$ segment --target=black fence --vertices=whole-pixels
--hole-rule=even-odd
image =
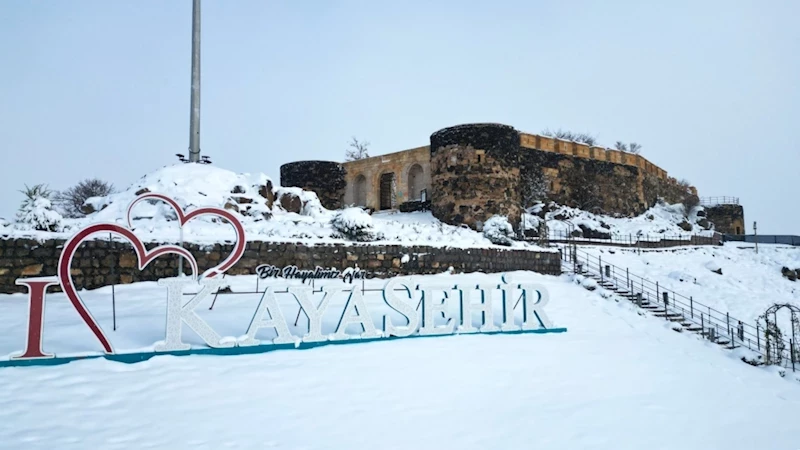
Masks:
[[[720,233],[715,233],[711,236],[695,235],[616,235],[589,237],[573,236],[573,234],[565,230],[555,230],[548,233],[548,241],[554,243],[565,243],[581,245],[602,245],[637,248],[663,248],[683,246],[716,245],[720,245],[723,237]],[[527,238],[532,241],[538,241],[540,238]],[[800,238],[797,243],[800,245]]]
[[[561,249],[563,265],[574,273],[589,274],[599,278],[603,282],[611,283],[615,289],[635,295],[640,294],[641,299],[662,309],[667,320],[671,316],[680,315],[682,323],[690,323],[705,337],[716,342],[728,342],[728,347],[745,347],[764,356],[770,355],[770,359],[776,364],[794,370],[796,365],[800,366],[800,351],[795,348],[793,340],[783,340],[780,344],[773,339],[768,349],[764,327],[759,323],[751,324],[695,300],[690,296],[686,296],[661,286],[659,282],[631,273],[628,268],[619,267],[604,261],[600,255],[593,255],[574,246],[566,246]]]
[[[771,244],[779,244],[795,246],[800,246],[800,236],[792,235],[731,235],[727,234],[723,236],[723,240],[727,242],[741,242],[750,243]]]

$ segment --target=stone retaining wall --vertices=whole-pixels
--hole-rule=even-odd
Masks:
[[[278,266],[295,265],[302,269],[312,269],[316,266],[342,268],[357,266],[379,276],[443,273],[450,265],[458,272],[498,272],[518,270],[527,270],[548,274],[560,274],[560,253],[522,250],[441,248],[422,246],[376,245],[351,245],[337,244],[310,246],[299,244],[268,242],[248,242],[244,256],[228,273],[234,275],[255,273],[255,268],[262,263]],[[93,289],[113,284],[125,284],[138,281],[151,281],[177,275],[178,257],[166,255],[154,261],[142,271],[137,270],[136,254],[126,242],[90,241],[81,245],[72,263],[72,274],[77,288]],[[23,292],[23,287],[14,284],[17,278],[55,275],[58,259],[65,240],[52,240],[41,242],[25,239],[0,240],[0,293]],[[207,246],[187,244],[186,248],[190,250],[198,262],[201,272],[220,263],[230,252],[232,245],[218,244]],[[404,255],[408,255],[408,262],[402,262]]]

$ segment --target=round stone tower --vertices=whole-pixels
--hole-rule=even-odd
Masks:
[[[282,187],[299,187],[316,193],[322,205],[328,209],[337,209],[342,207],[346,184],[345,179],[345,170],[340,163],[328,161],[300,161],[285,164],[280,167],[280,182]]]
[[[487,219],[495,215],[505,215],[516,229],[519,225],[521,216],[520,197],[520,134],[512,127],[499,124],[466,124],[439,130],[430,136],[431,166],[431,207],[433,215],[443,222],[454,225],[465,224],[480,231]]]

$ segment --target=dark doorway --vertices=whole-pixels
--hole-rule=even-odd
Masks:
[[[394,192],[394,173],[383,173],[380,178],[380,209],[382,210],[389,209],[393,209],[392,200]]]

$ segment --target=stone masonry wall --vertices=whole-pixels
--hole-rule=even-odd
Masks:
[[[560,257],[558,252],[529,251],[525,250],[440,248],[420,246],[378,245],[349,245],[341,244],[310,246],[299,244],[268,242],[248,242],[244,256],[228,273],[232,275],[253,274],[259,264],[270,264],[278,266],[295,265],[302,269],[312,269],[316,266],[342,268],[358,266],[378,276],[409,275],[441,273],[451,266],[458,272],[493,272],[525,270],[548,274],[560,274]],[[136,256],[131,247],[125,243],[102,241],[88,241],[80,247],[73,262],[72,275],[78,289],[92,289],[113,284],[125,284],[138,281],[151,281],[177,275],[178,257],[166,255],[154,261],[142,271],[137,270]],[[64,240],[39,241],[24,239],[12,240],[0,240],[0,293],[24,292],[23,286],[14,285],[17,278],[55,275]],[[190,250],[198,262],[201,272],[222,261],[231,252],[231,245],[217,244],[209,246],[186,244],[186,248]],[[401,262],[404,255],[409,255],[408,263]],[[184,268],[188,274],[188,264]]]
[[[431,209],[435,217],[446,223],[455,225],[464,224],[479,230],[488,219],[495,215],[504,215],[515,228],[519,225],[521,214],[521,195],[519,185],[520,174],[519,161],[519,135],[512,127],[496,124],[475,124],[446,128],[431,135]]]
[[[706,218],[714,224],[715,231],[725,234],[733,234],[737,235],[746,233],[744,219],[743,207],[739,205],[715,205],[717,206],[705,207]]]
[[[414,166],[418,166],[423,171],[418,188],[425,189],[430,193],[430,151],[428,146],[342,163],[346,173],[345,177],[347,185],[343,201],[347,205],[357,203],[357,189],[364,189],[365,206],[376,210],[380,210],[380,176],[385,173],[394,173],[396,182],[396,204],[400,205],[414,199],[409,195],[410,186],[409,173]],[[356,186],[356,180],[363,176],[363,186]]]
[[[288,187],[299,187],[316,193],[322,205],[328,209],[342,208],[346,185],[344,169],[340,163],[325,161],[301,161],[282,165],[280,169],[281,186]]]
[[[650,206],[644,200],[639,168],[632,166],[626,166],[609,162],[582,158],[569,155],[521,149],[521,183],[531,183],[538,177],[544,177],[548,187],[547,199],[565,205],[589,211],[615,215],[639,214]]]

